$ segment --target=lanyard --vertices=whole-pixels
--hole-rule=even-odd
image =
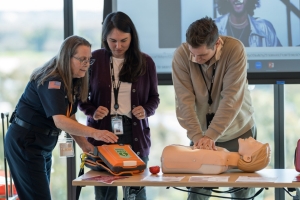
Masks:
[[[72,109],[72,104],[70,102],[69,104],[66,115],[68,117],[70,117]]]
[[[121,84],[120,79],[116,85],[115,81],[114,70],[112,59],[112,56],[110,59],[111,72],[112,80],[113,89],[114,93],[115,101],[114,107],[116,111],[117,111],[117,110],[119,107],[118,100],[118,96],[120,85]]]
[[[215,73],[216,68],[216,64],[215,62],[212,75],[210,89],[208,89],[208,86],[206,82],[202,68],[203,67],[199,64],[198,64],[200,68],[203,79],[205,83],[206,87],[208,91],[209,96],[208,100],[209,108],[213,102],[211,95],[212,90],[213,86]]]

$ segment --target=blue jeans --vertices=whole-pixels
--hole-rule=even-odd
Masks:
[[[116,186],[108,186],[110,187],[104,186],[95,186],[95,200],[117,200],[118,196],[118,191]],[[147,199],[146,194],[146,188],[144,187],[139,193],[136,197],[135,199],[138,200],[145,200]],[[149,157],[141,157],[141,159],[145,162],[146,166],[149,159],[147,158]],[[123,187],[123,190],[126,190],[124,189],[128,187]]]

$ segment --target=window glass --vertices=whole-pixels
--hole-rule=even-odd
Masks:
[[[59,0],[44,1],[34,0],[12,0],[8,1],[4,0],[0,0],[0,59],[0,112],[7,112],[12,113],[29,79],[30,75],[35,68],[39,67],[52,58],[56,54],[63,39],[63,1]],[[51,181],[50,186],[53,199],[66,199],[67,188],[66,187],[66,168],[65,159],[59,159],[57,151],[53,151],[53,163],[51,171]],[[3,161],[3,157],[2,138],[1,136],[0,161],[0,170],[4,170]]]
[[[272,152],[274,152],[274,139],[274,89],[273,85],[250,85],[249,88],[251,91],[252,102],[253,104],[255,114],[255,118],[257,129],[257,140],[263,143],[269,143]],[[274,154],[271,154],[271,161],[268,167],[269,168],[274,168]]]
[[[251,96],[255,114],[255,118],[257,129],[257,140],[263,143],[269,143],[271,151],[271,160],[270,164],[266,168],[274,169],[274,89],[273,85],[249,85],[249,89],[251,90]],[[274,188],[269,188],[268,190],[264,190],[262,194],[255,198],[262,199],[275,199],[275,192]],[[256,188],[256,192],[257,190],[260,188]]]
[[[285,168],[294,168],[294,155],[297,142],[300,138],[299,136],[300,128],[300,101],[299,84],[294,84],[296,85],[285,85],[285,96],[284,101],[285,99],[284,108],[284,129],[285,137],[284,135],[285,141]]]
[[[103,0],[89,0],[85,1],[77,0],[73,0],[74,28],[74,34],[77,35],[81,36],[88,40],[92,45],[92,50],[99,49],[101,46],[101,33],[102,29],[103,9]]]
[[[295,169],[294,163],[294,159],[295,149],[297,145],[297,143],[300,138],[299,134],[300,130],[300,101],[299,84],[292,84],[288,85],[285,85],[284,88],[285,93],[284,96],[284,134],[285,144],[284,148],[285,164],[285,168],[290,169]],[[287,199],[291,198],[286,193],[286,199]]]

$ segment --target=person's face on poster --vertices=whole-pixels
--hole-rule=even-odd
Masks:
[[[228,0],[228,4],[229,3],[231,4],[230,8],[233,9],[229,12],[231,13],[238,16],[244,14],[246,11],[247,1],[249,0]]]

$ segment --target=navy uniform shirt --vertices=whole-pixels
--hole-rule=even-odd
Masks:
[[[57,129],[54,123],[52,116],[55,115],[66,115],[69,107],[69,102],[67,98],[67,94],[65,90],[64,84],[61,78],[51,78],[42,84],[44,85],[37,86],[36,81],[30,81],[27,85],[24,92],[21,97],[18,103],[17,108],[17,117],[33,125],[43,128],[53,129]],[[71,116],[76,113],[77,109],[77,101],[73,104],[72,109]]]

